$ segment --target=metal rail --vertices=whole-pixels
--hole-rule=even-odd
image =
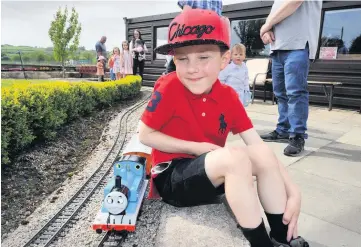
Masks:
[[[113,246],[120,247],[121,245],[124,241],[127,236],[127,233],[119,233],[111,231],[107,231],[109,232],[103,233],[104,234],[101,240],[97,246],[98,247],[104,247]]]
[[[150,94],[141,100],[142,101],[124,112],[120,120],[120,124],[116,139],[111,149],[99,167],[85,183],[59,211],[56,215],[49,220],[47,224],[36,233],[23,247],[34,246],[49,246],[53,242],[55,238],[59,236],[63,229],[70,224],[70,222],[80,210],[98,187],[100,186],[111,170],[112,166],[118,155],[123,148],[127,134],[127,120],[132,113],[146,103],[150,96]],[[109,166],[106,166],[109,156],[114,152],[115,147],[120,144],[120,146],[117,153]],[[118,142],[121,135],[123,126],[125,126],[122,142]],[[122,123],[125,117],[125,123],[123,124]]]

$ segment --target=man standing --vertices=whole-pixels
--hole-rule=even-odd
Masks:
[[[102,36],[100,40],[95,45],[97,62],[100,56],[102,56],[106,59],[103,60],[104,64],[103,69],[104,67],[104,74],[105,72],[107,61],[107,55],[105,43],[107,39],[106,36]]]
[[[278,107],[279,117],[276,130],[261,136],[264,141],[284,142],[288,141],[289,145],[284,149],[284,154],[288,156],[295,156],[301,153],[304,149],[305,139],[307,139],[307,123],[309,107],[309,96],[307,79],[309,68],[309,59],[315,59],[319,34],[322,4],[322,0],[302,1],[293,1],[275,0],[270,13],[265,23],[261,28],[260,35],[265,45],[271,42],[272,73],[273,89],[274,93],[278,100]]]

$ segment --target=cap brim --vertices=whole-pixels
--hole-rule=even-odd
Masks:
[[[159,54],[168,55],[173,55],[174,53],[174,49],[177,48],[188,46],[197,45],[208,44],[212,44],[217,45],[226,49],[229,49],[228,45],[220,41],[210,40],[204,39],[206,40],[191,40],[182,42],[178,42],[171,44],[166,44],[158,47],[154,49],[154,52]]]

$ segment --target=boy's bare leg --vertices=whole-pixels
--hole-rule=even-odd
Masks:
[[[226,198],[243,231],[244,235],[248,239],[252,246],[273,246],[270,241],[264,226],[256,194],[254,188],[252,175],[257,176],[258,192],[262,205],[266,212],[267,217],[271,226],[272,236],[277,238],[278,241],[286,243],[287,227],[282,222],[282,216],[285,210],[287,198],[286,191],[282,176],[280,172],[278,162],[272,151],[264,144],[254,145],[254,146],[226,148],[216,150],[209,153],[205,159],[205,168],[207,175],[215,187],[224,183]]]
[[[207,155],[205,161],[205,167],[208,177],[215,186],[225,183],[226,198],[237,219],[242,226],[247,227],[256,227],[261,221],[261,216],[256,195],[254,191],[252,175],[257,176],[258,191],[261,203],[267,213],[280,214],[284,212],[286,206],[287,196],[283,180],[279,170],[277,159],[272,152],[267,146],[263,145],[248,146],[243,148],[226,148],[215,150]]]
[[[224,183],[225,187],[225,192],[226,198],[237,220],[241,226],[248,228],[256,228],[261,223],[262,219],[257,197],[254,190],[252,174],[252,165],[250,160],[245,152],[240,152],[236,149],[230,148],[224,148],[222,149],[218,149],[207,154],[205,158],[205,169],[208,177],[215,187],[217,187]]]

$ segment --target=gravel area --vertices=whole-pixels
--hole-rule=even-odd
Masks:
[[[112,117],[110,121],[106,125],[96,147],[92,149],[90,153],[83,158],[83,160],[76,165],[77,169],[49,195],[43,195],[33,213],[28,211],[25,219],[26,225],[21,225],[16,229],[10,231],[2,236],[2,246],[22,246],[59,210],[84,183],[99,166],[107,154],[107,152],[115,141],[120,118],[122,111]],[[74,222],[72,230],[63,238],[59,239],[58,245],[67,246],[92,246],[92,242],[100,237],[95,232],[91,230],[91,224],[96,214],[99,209],[103,191],[99,189],[78,215]],[[134,112],[128,121],[128,132],[127,141],[131,138],[132,133],[136,129],[140,115],[143,111],[145,106]],[[142,89],[142,94],[147,93],[152,89]],[[26,198],[25,203],[33,205],[33,202]],[[13,220],[17,221],[19,217],[14,217]],[[146,204],[153,205],[151,202],[146,202]],[[51,153],[48,155],[51,157]]]

